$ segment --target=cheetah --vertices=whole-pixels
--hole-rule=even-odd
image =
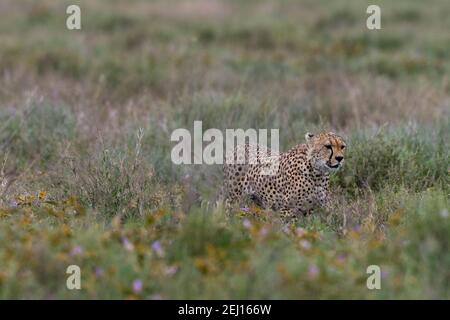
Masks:
[[[297,216],[311,214],[314,208],[329,206],[329,174],[336,171],[343,166],[346,144],[343,138],[332,132],[325,132],[314,134],[308,132],[305,136],[306,142],[298,145],[283,153],[277,154],[271,150],[262,146],[246,144],[237,146],[234,150],[233,156],[227,158],[223,168],[224,172],[224,195],[226,211],[228,215],[233,205],[242,201],[245,196],[249,196],[257,205],[263,208],[279,211],[282,219],[286,222],[296,221]]]

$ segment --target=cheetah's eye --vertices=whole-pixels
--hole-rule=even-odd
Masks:
[[[332,149],[332,146],[329,144],[324,146],[326,147],[326,148],[330,150]]]
[[[343,145],[342,144],[341,149],[343,149],[347,146]]]

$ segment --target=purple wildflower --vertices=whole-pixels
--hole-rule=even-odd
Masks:
[[[309,274],[311,278],[314,278],[319,274],[320,270],[315,264],[313,264],[309,266],[308,270],[308,274]]]
[[[163,249],[161,244],[160,241],[156,240],[158,241],[154,241],[151,246],[152,250],[160,256],[164,255],[163,254]]]
[[[248,229],[251,228],[252,225],[250,220],[246,219],[245,220],[244,218],[243,223],[244,228]]]
[[[82,247],[77,245],[78,246],[75,246],[72,250],[70,254],[73,256],[76,256],[82,254],[83,250]]]
[[[134,247],[132,243],[127,239],[129,238],[123,237],[122,240],[122,244],[127,251],[133,251]]]
[[[17,208],[18,206],[18,205],[17,201],[12,200],[10,203],[10,207],[13,208]]]
[[[134,280],[132,285],[132,289],[135,294],[139,294],[142,290],[143,286],[142,280],[138,279]]]
[[[104,270],[102,268],[98,267],[97,267],[95,269],[95,274],[98,278],[99,277],[103,276],[104,272]]]

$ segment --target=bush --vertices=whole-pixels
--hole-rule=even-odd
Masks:
[[[447,138],[450,131],[450,125],[444,122],[438,125],[437,129],[426,126],[407,125],[392,127],[385,127],[376,133],[361,132],[350,136],[348,144],[348,152],[344,169],[338,176],[334,177],[334,182],[344,188],[351,194],[357,194],[362,189],[381,190],[387,186],[404,187],[416,191],[420,191],[432,186],[440,186],[447,189],[449,185],[448,166],[448,160],[450,156],[450,146]]]
[[[77,137],[76,122],[75,117],[69,109],[63,106],[56,106],[41,104],[13,111],[7,109],[0,111],[0,140],[2,153],[8,154],[8,160],[16,167],[20,170],[35,164],[43,168],[47,168],[53,164],[59,157],[60,152],[63,146]]]
[[[102,144],[97,152],[86,161],[79,159],[69,162],[70,170],[63,182],[67,194],[76,196],[85,204],[107,217],[118,215],[125,217],[143,216],[152,210],[160,207],[173,206],[177,194],[171,194],[170,190],[159,183],[153,167],[145,161],[141,153],[143,131],[139,131],[134,149],[107,148]]]

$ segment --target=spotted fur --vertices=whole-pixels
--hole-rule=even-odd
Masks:
[[[224,193],[227,212],[230,213],[233,205],[242,201],[245,196],[249,196],[257,205],[263,208],[269,208],[281,212],[281,217],[287,221],[295,218],[299,215],[305,215],[311,213],[314,208],[326,206],[328,201],[329,185],[329,177],[330,173],[339,169],[344,164],[344,155],[346,144],[343,138],[331,132],[314,135],[310,133],[305,134],[306,143],[297,145],[285,153],[276,154],[272,151],[261,146],[247,144],[236,147],[232,158],[228,158],[224,167]]]

